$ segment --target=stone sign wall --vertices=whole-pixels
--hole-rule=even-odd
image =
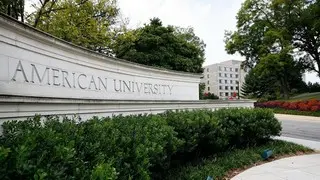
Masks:
[[[65,98],[88,99],[115,100],[198,100],[198,84],[200,80],[200,75],[158,69],[140,65],[125,61],[104,56],[60,40],[2,15],[0,17],[0,95],[28,96],[37,97]]]

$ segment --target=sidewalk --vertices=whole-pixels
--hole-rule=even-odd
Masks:
[[[317,151],[320,151],[320,142],[316,141],[307,140],[294,138],[281,136],[279,137],[275,137],[274,139],[282,140],[286,141],[291,142],[302,145],[306,147],[308,147]],[[320,172],[320,169],[319,170]]]
[[[231,179],[232,180],[320,180],[320,154],[314,154],[310,155],[307,155],[291,157],[278,160],[258,166],[249,169]]]
[[[286,119],[300,121],[310,121],[319,122],[320,124],[320,117],[308,116],[295,115],[283,114],[275,114],[275,117],[278,119]]]

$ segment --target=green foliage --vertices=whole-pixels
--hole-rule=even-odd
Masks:
[[[116,57],[151,66],[155,66],[173,70],[197,73],[202,73],[202,65],[204,61],[205,45],[195,34],[192,28],[182,29],[184,28],[177,28],[170,26],[164,27],[158,17],[150,20],[150,24],[145,24],[144,27],[128,31],[118,37],[114,44],[114,48],[113,49]]]
[[[99,118],[95,117],[85,122],[78,122],[68,118],[50,117],[45,118],[38,116],[25,121],[11,121],[3,124],[3,134],[0,138],[0,179],[151,179],[164,177],[158,173],[164,172],[177,163],[193,160],[188,155],[202,154],[207,155],[223,151],[229,148],[251,145],[279,134],[281,129],[280,124],[274,117],[271,111],[266,110],[242,109],[222,109],[217,111],[201,110],[169,112],[158,115],[145,115],[115,116],[108,118]]]
[[[201,99],[219,99],[219,97],[213,93],[208,92],[210,93],[205,93],[203,94],[203,98]]]
[[[28,19],[28,23],[37,28],[64,40],[71,42],[75,44],[101,53],[110,54],[111,52],[110,48],[113,35],[112,26],[116,24],[119,9],[117,7],[115,0],[96,0],[98,1],[88,0],[83,1],[77,0],[62,0],[58,1],[54,0],[44,0],[43,3],[36,5],[36,11],[32,13]]]
[[[290,110],[279,108],[274,108],[272,109],[271,109],[274,113],[281,114],[297,115],[305,116],[309,116],[320,117],[320,112],[318,111],[304,111]]]
[[[255,109],[240,109],[242,110],[234,109],[223,109],[215,112],[215,116],[220,120],[220,128],[223,129],[226,136],[229,141],[229,146],[240,146],[244,144],[253,144],[257,143],[261,140],[270,138],[270,136],[276,136],[280,135],[281,125],[278,121],[274,116],[273,112],[269,110]]]
[[[20,20],[23,22],[24,22],[24,7],[25,1],[23,0],[1,0],[0,3],[0,12],[1,12],[10,16],[15,19]]]
[[[205,159],[196,164],[190,164],[170,170],[167,175],[164,179],[173,180],[198,179],[206,179],[207,176],[212,176],[216,179],[230,179],[229,172],[235,170],[243,170],[249,167],[253,166],[262,161],[261,154],[265,149],[273,149],[273,157],[280,157],[284,155],[295,155],[302,152],[307,153],[314,152],[311,149],[298,145],[289,142],[274,140],[276,141],[271,141],[263,145],[259,145],[252,147],[244,149],[237,149],[221,153],[211,158]]]
[[[205,83],[200,83],[199,86],[199,99],[203,99],[204,95],[205,87]]]
[[[320,6],[319,1],[313,0],[309,1],[301,0],[290,1],[274,0],[268,0],[264,1],[256,0],[246,0],[239,11],[237,17],[237,32],[226,32],[226,49],[228,53],[233,54],[237,52],[247,59],[243,64],[244,67],[249,68],[257,67],[262,74],[270,76],[275,76],[281,89],[283,95],[288,97],[290,91],[290,87],[291,80],[286,78],[295,77],[300,74],[305,70],[312,70],[319,74],[319,70],[313,66],[316,64],[320,68],[320,41],[316,40],[320,38],[319,30],[320,30],[319,22]]]
[[[181,151],[184,153],[192,152],[196,150],[202,151],[205,150],[212,150],[219,151],[224,147],[227,140],[220,137],[221,133],[218,127],[218,119],[213,116],[214,112],[207,110],[198,110],[194,111],[170,111],[166,112],[163,116],[167,119],[168,125],[172,126],[178,134],[178,138],[184,140],[184,146]]]
[[[288,59],[284,61],[270,55],[268,58],[264,59],[252,69],[248,73],[245,78],[245,82],[241,89],[243,95],[250,98],[262,98],[268,100],[273,100],[281,98],[289,99],[287,98],[294,93],[302,92],[306,92],[306,84],[303,82],[300,69],[297,64],[293,61],[289,61]],[[292,90],[295,89],[295,91]]]

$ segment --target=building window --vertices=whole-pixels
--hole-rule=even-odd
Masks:
[[[233,85],[232,87],[231,85],[230,90],[234,90]]]
[[[226,91],[225,96],[229,96],[229,93],[227,92]]]
[[[230,72],[234,71],[232,70],[234,69],[230,68]]]
[[[207,81],[207,84],[209,84],[209,81]]]
[[[209,72],[209,68],[207,68],[207,72]]]
[[[222,90],[222,86],[219,86],[219,89]]]
[[[227,74],[225,74],[225,77],[227,77]]]
[[[231,79],[233,76],[231,73],[230,75]]]
[[[235,72],[238,72],[238,68],[235,68]]]
[[[223,92],[220,92],[220,96],[223,96]]]
[[[210,87],[208,87],[208,91],[210,91]]]
[[[239,90],[239,88],[240,87],[236,86],[236,90]]]
[[[209,78],[209,74],[207,74],[207,78]]]
[[[226,79],[225,82],[226,85],[228,83]]]
[[[224,67],[224,71],[227,71],[227,67]]]
[[[228,86],[225,86],[225,90],[228,90]]]
[[[236,74],[236,78],[238,78],[238,74]]]
[[[236,81],[236,84],[239,84],[239,81]]]
[[[233,84],[233,80],[230,80],[230,84]]]
[[[222,69],[220,65],[219,67],[219,71],[222,71]]]
[[[222,84],[222,80],[220,78],[219,83]]]
[[[219,73],[219,77],[222,77],[222,75],[223,74]]]

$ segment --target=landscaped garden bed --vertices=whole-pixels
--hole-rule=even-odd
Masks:
[[[298,101],[293,102],[281,101],[277,101],[259,102],[255,103],[255,107],[258,108],[267,108],[272,109],[275,113],[286,114],[300,115],[315,116],[320,116],[320,101],[315,99],[310,99],[312,100]]]
[[[274,149],[275,155],[289,154],[310,151],[304,147],[278,141],[271,141],[270,137],[280,135],[281,126],[275,117],[272,111],[265,109],[223,109],[215,111],[203,110],[167,112],[159,115],[145,115],[115,116],[111,118],[100,118],[94,117],[90,120],[83,122],[78,122],[67,118],[62,120],[57,117],[50,117],[43,120],[40,116],[24,121],[11,121],[3,124],[3,134],[0,138],[0,179],[167,179],[173,177],[189,177],[185,169],[191,169],[190,164],[200,167],[206,167],[215,159],[222,160],[210,171],[201,171],[195,177],[205,179],[206,174],[220,177],[227,176],[230,170],[252,165],[262,159],[257,156],[266,148]],[[252,155],[252,160],[247,155]]]

